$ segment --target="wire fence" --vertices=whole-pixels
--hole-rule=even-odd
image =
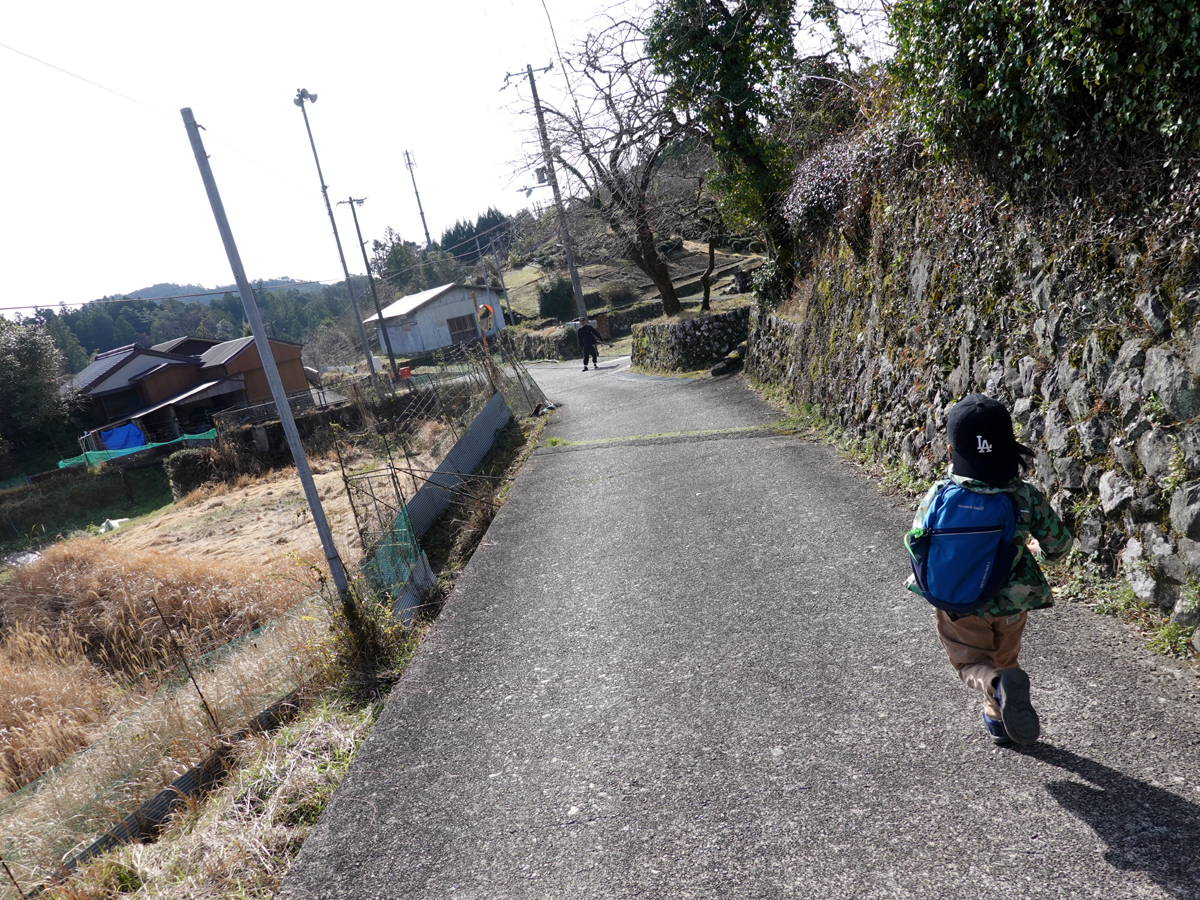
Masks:
[[[460,447],[476,420],[500,393],[511,412],[520,417],[537,414],[548,401],[518,359],[498,349],[489,352],[480,345],[460,345],[436,353],[429,371],[403,378],[398,389],[374,405],[377,416],[374,428],[382,437],[385,465],[366,472],[350,474],[343,460],[342,473],[364,551],[362,571],[374,589],[393,598],[393,609],[405,617],[419,600],[413,595],[433,579],[418,540],[427,516],[415,528],[408,501],[433,481],[458,484],[469,472],[443,472],[454,448]],[[403,457],[402,465],[393,451],[393,446]]]
[[[328,630],[330,611],[326,602],[313,597],[253,632],[178,666],[150,698],[95,742],[23,788],[0,799],[0,857],[22,894],[7,877],[0,877],[0,898],[20,897],[106,845],[104,837],[114,825],[135,812],[178,777],[213,755],[230,735],[242,729],[261,712],[299,688],[311,678],[315,646]]]
[[[0,898],[21,898],[75,864],[114,844],[114,825],[129,820],[183,776],[215,756],[227,740],[275,703],[299,690],[311,677],[333,614],[325,601],[315,596],[257,630],[178,667],[149,699],[94,743],[22,789],[0,798],[0,859],[8,871],[0,876]],[[404,482],[412,488],[428,481],[482,411],[496,408],[498,393],[518,418],[538,413],[548,402],[520,361],[497,349],[461,346],[440,352],[428,371],[407,378],[382,398],[354,397],[375,417],[371,427],[384,443],[386,464],[367,472],[351,473],[343,463],[343,476],[364,550],[360,571],[372,586],[397,598],[417,574],[432,578],[409,513]],[[312,391],[298,402],[318,405]],[[351,393],[373,390],[361,383],[351,387]],[[392,446],[400,450],[404,463],[395,458]]]
[[[257,425],[280,418],[276,403],[272,400],[257,404],[212,414],[213,425],[222,436],[238,431],[248,425]],[[301,415],[309,411],[346,405],[350,402],[348,398],[337,392],[314,388],[287,394],[287,402],[293,413]]]

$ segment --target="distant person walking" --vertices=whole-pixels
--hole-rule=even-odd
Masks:
[[[590,358],[594,367],[598,369],[598,344],[601,340],[601,336],[597,329],[590,325],[586,317],[580,317],[577,332],[578,341],[583,355],[583,371],[589,371],[588,362]]]
[[[915,571],[907,587],[923,595],[937,606],[937,634],[956,673],[967,686],[984,695],[983,724],[995,744],[1033,744],[1040,734],[1040,720],[1030,701],[1030,680],[1017,661],[1028,611],[1053,606],[1053,596],[1037,560],[1055,561],[1067,554],[1074,540],[1040,490],[1020,477],[1032,461],[1033,451],[1016,441],[1010,414],[1000,402],[979,394],[964,397],[950,411],[946,424],[951,464],[948,475],[933,485],[919,505],[910,537],[926,534],[945,541],[938,557],[947,571],[921,573],[931,591],[934,576],[949,576],[946,585],[967,577],[953,566],[967,558],[953,559],[955,541],[960,548],[976,534],[998,530],[982,526],[983,511],[996,505],[1006,510],[1011,545],[1001,537],[996,563],[1005,566],[987,579],[999,589],[976,604],[954,612],[946,610],[948,595],[934,599],[919,586]],[[929,566],[934,566],[935,554],[929,553]],[[954,526],[947,516],[959,516]]]

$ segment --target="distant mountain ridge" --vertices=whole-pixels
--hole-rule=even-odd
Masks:
[[[158,299],[173,298],[185,303],[197,302],[208,303],[213,299],[221,297],[226,293],[237,293],[236,285],[219,286],[209,289],[202,285],[167,283],[161,283],[123,294],[112,295],[101,299],[117,299],[124,297],[139,299]],[[287,277],[274,279],[264,279],[261,284],[268,289],[282,288],[286,289],[290,288],[305,292],[319,292],[322,288],[322,284],[301,281]],[[255,281],[252,285],[256,286],[260,283]]]

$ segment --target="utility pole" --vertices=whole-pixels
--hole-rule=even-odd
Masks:
[[[565,210],[562,200],[543,114],[531,65],[527,64],[527,73],[532,93],[543,153],[547,177],[552,190],[556,205],[560,236],[563,243],[578,315],[583,318],[587,315],[569,233]]]
[[[497,273],[501,284],[501,289],[503,293],[505,305],[508,306],[509,320],[510,324],[515,326],[516,322],[511,308],[511,304],[504,280],[496,247],[495,242],[491,241],[491,248],[497,269]]]
[[[352,197],[345,201],[339,201],[339,205],[346,204],[350,207],[372,295],[377,316],[377,321],[388,355],[392,371],[393,385],[399,377],[397,367],[388,329],[384,322],[375,284],[365,250],[365,243],[362,237],[356,213],[356,206],[360,206],[364,203],[366,198],[356,199]]]
[[[358,627],[358,611],[351,594],[344,567],[335,547],[320,499],[263,324],[252,289],[247,279],[224,209],[191,108],[182,108],[181,112],[193,151],[255,341],[267,380],[318,532],[334,584],[340,596],[347,619],[357,633]]]
[[[426,252],[431,249],[432,244],[415,179],[415,161],[410,151],[406,150],[402,152],[404,153],[405,164],[409,171],[413,186],[426,239]]]
[[[368,371],[377,396],[383,398],[367,338],[340,240],[340,238],[321,169],[307,114],[305,102],[316,103],[317,96],[302,88],[298,90],[293,102],[297,106],[301,108],[317,169],[323,197],[331,224],[351,303],[360,340],[368,365]]]

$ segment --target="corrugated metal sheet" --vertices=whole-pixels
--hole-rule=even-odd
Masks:
[[[493,445],[496,433],[512,419],[512,414],[502,394],[496,392],[490,399],[435,472],[407,504],[414,531],[418,537],[423,535],[448,506],[454,491],[476,468]]]

